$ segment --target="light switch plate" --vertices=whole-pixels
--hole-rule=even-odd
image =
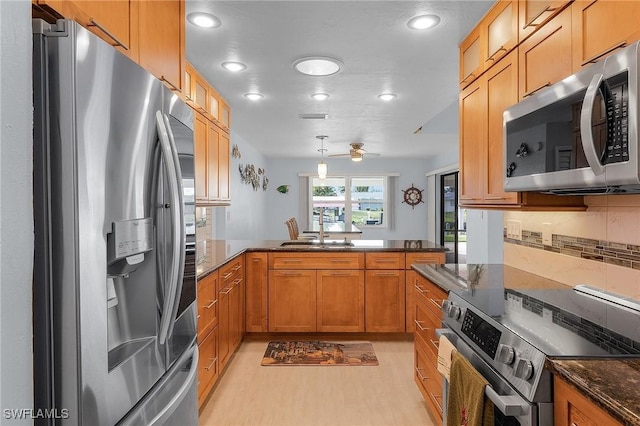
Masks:
[[[517,220],[508,220],[507,223],[507,238],[519,240],[522,240],[522,238],[521,221]]]

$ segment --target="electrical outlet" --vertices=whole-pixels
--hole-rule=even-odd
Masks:
[[[508,220],[507,223],[507,238],[519,240],[522,240],[522,238],[521,221],[517,220]]]
[[[552,245],[552,238],[551,223],[543,223],[542,226],[542,243],[545,245]]]

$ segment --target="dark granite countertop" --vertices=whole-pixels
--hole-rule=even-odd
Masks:
[[[547,363],[550,370],[575,387],[598,406],[625,425],[640,426],[640,359],[619,359],[578,359],[574,360],[560,359],[550,359]]]
[[[265,251],[274,252],[278,251],[337,252],[348,252],[359,251],[374,252],[378,251],[397,252],[443,252],[449,249],[427,240],[371,240],[355,239],[350,241],[354,246],[340,246],[341,240],[325,240],[325,245],[320,247],[305,245],[284,246],[280,245],[289,241],[281,240],[208,240],[198,241],[196,247],[197,256],[196,263],[196,273],[199,279],[203,277],[244,252],[249,251]]]

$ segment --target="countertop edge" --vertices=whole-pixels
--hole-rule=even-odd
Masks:
[[[462,282],[456,281],[451,280],[439,273],[428,264],[413,264],[411,269],[419,273],[423,277],[428,279],[440,288],[448,293],[453,290],[463,288],[465,287]]]
[[[562,364],[568,361],[583,361],[596,362],[600,361],[609,363],[613,361],[620,361],[620,359],[604,359],[600,360],[592,359],[559,359],[547,358],[546,362],[546,366],[553,374],[558,376],[574,387],[580,393],[609,415],[624,425],[632,426],[636,426],[640,425],[640,419],[637,415],[630,411],[622,404],[607,393],[599,392],[597,388],[579,373],[572,371]]]

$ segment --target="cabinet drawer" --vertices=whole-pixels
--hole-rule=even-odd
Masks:
[[[440,318],[442,314],[442,303],[447,297],[447,293],[438,287],[422,277],[418,277],[415,282],[414,286],[416,302],[421,302],[438,318]]]
[[[242,274],[244,256],[240,256],[226,264],[219,269],[220,283],[220,287],[221,289],[228,286],[232,282],[238,278]]]
[[[218,320],[217,311],[217,283],[218,275],[217,271],[208,275],[204,278],[198,281],[197,286],[197,302],[198,310],[197,315],[198,341],[201,342],[211,331],[217,324]]]
[[[411,253],[406,253],[405,269],[411,269],[411,265],[421,263],[440,264],[445,263],[445,252],[413,252]]]
[[[425,306],[423,302],[417,302],[415,306],[416,315],[415,320],[416,330],[415,328],[416,337],[416,341],[421,340],[426,347],[434,362],[437,362],[438,343],[439,341],[434,330],[441,327],[441,318],[434,315],[432,311]]]
[[[442,419],[443,415],[442,384],[442,377],[437,371],[436,366],[432,363],[420,341],[416,341],[414,351],[414,374],[415,380],[428,405],[429,410],[434,417]]]
[[[269,269],[364,269],[364,253],[269,253]]]
[[[217,379],[219,374],[218,355],[217,345],[218,343],[218,328],[216,327],[204,340],[199,346],[199,351],[200,355],[198,369],[198,397],[199,407],[205,401],[213,385]]]
[[[405,257],[404,253],[366,253],[365,258],[366,262],[365,267],[367,269],[405,269]]]

